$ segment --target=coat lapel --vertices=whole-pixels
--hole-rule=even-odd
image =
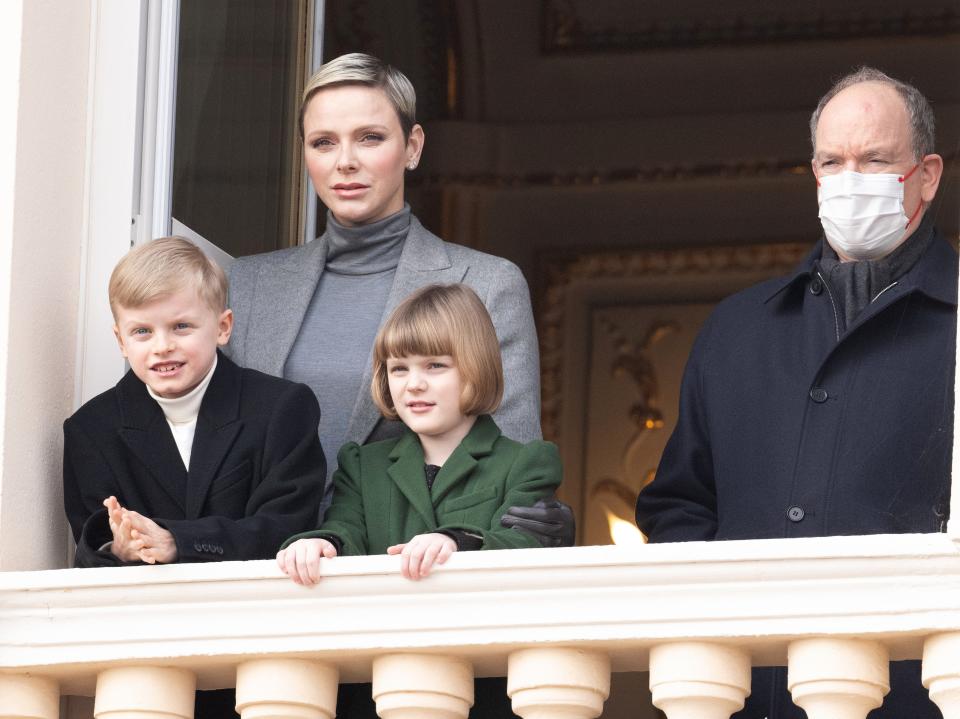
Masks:
[[[436,283],[447,284],[461,281],[469,268],[463,264],[453,264],[443,241],[425,229],[415,217],[411,214],[410,226],[388,299],[380,323],[380,327],[400,302],[420,287]],[[367,358],[360,392],[353,408],[347,431],[347,441],[354,441],[361,444],[365,442],[381,417],[380,413],[373,401],[369,390],[372,379],[372,351]]]
[[[249,343],[244,365],[281,377],[288,356],[294,344],[324,268],[326,255],[326,240],[322,237],[288,254],[283,261],[274,265],[265,265],[260,272],[255,290],[248,332],[249,336],[257,338],[256,342]]]
[[[202,401],[196,426],[188,475],[186,502],[186,518],[194,519],[199,517],[212,482],[220,469],[226,456],[243,426],[238,417],[241,388],[241,370],[230,360],[218,352],[218,363]]]
[[[452,489],[470,477],[478,462],[478,458],[489,455],[492,451],[494,443],[501,433],[494,421],[486,414],[477,419],[470,431],[446,462],[437,476],[430,494],[432,506],[436,507]]]
[[[178,506],[184,511],[187,491],[187,474],[171,431],[160,407],[149,395],[145,385],[129,370],[118,386],[118,393],[121,415],[120,437],[130,451],[143,465],[154,478],[157,486]]]
[[[437,524],[432,502],[425,481],[423,453],[419,441],[414,433],[407,430],[394,447],[389,456],[392,462],[387,471],[388,475],[421,518],[427,527],[434,528]]]

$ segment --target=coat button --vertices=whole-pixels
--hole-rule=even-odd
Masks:
[[[801,507],[797,506],[793,506],[788,509],[787,514],[788,518],[793,522],[798,522],[802,521],[805,515],[804,511]]]
[[[814,277],[810,284],[810,292],[814,295],[820,295],[823,289],[823,284],[822,280],[818,277]]]
[[[826,402],[829,396],[828,392],[822,388],[818,387],[810,390],[809,396],[813,401],[817,403],[821,403]]]

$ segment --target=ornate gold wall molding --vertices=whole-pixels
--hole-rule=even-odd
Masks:
[[[569,293],[581,283],[594,283],[598,280],[636,280],[674,278],[678,280],[709,282],[726,275],[750,273],[771,276],[788,273],[810,250],[811,242],[791,242],[760,245],[707,247],[654,250],[648,249],[582,253],[571,258],[548,260],[544,268],[547,281],[539,306],[539,331],[541,358],[542,425],[544,437],[562,445],[561,417],[563,413],[564,363],[564,347],[567,324],[566,310]]]
[[[447,186],[453,184],[491,188],[551,187],[576,187],[625,183],[659,183],[721,178],[734,179],[804,175],[811,173],[808,159],[793,158],[781,160],[737,159],[725,162],[669,164],[663,163],[606,169],[594,168],[583,170],[563,170],[521,173],[468,172],[423,172],[408,179],[408,186],[428,189]]]
[[[745,46],[772,43],[837,41],[870,38],[940,37],[960,33],[960,12],[954,2],[927,3],[927,7],[892,7],[876,2],[851,7],[843,2],[808,8],[800,4],[784,4],[769,8],[741,9],[729,6],[723,13],[716,10],[683,13],[683,6],[673,10],[661,4],[634,3],[628,8],[634,12],[601,12],[587,0],[541,0],[541,47],[544,54],[628,52],[720,46]]]

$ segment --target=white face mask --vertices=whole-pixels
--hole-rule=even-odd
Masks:
[[[917,169],[918,165],[905,175],[846,171],[836,174],[822,176],[818,180],[819,217],[827,240],[838,253],[855,260],[866,260],[884,257],[899,245],[910,223],[919,214],[920,206],[910,219],[905,215],[903,206],[904,182]]]

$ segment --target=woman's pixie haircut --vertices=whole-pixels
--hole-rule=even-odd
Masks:
[[[504,379],[499,344],[491,318],[482,302],[472,289],[463,284],[440,285],[436,284],[424,287],[407,297],[393,312],[379,331],[374,343],[373,374],[371,389],[373,400],[387,419],[398,419],[389,388],[387,360],[415,355],[424,356],[451,355],[459,371],[463,387],[460,402],[461,413],[470,416],[493,413],[499,406],[503,395]]]
[[[373,56],[363,53],[349,53],[338,57],[322,65],[319,69],[308,81],[302,94],[298,124],[300,139],[304,140],[304,116],[310,100],[321,90],[331,86],[356,84],[381,89],[385,94],[397,113],[405,141],[409,138],[410,134],[416,122],[416,94],[412,84],[402,72]]]
[[[164,237],[139,245],[127,253],[118,263],[111,274],[108,291],[111,310],[116,321],[118,307],[136,308],[184,289],[195,289],[202,301],[218,314],[227,308],[228,281],[222,268],[207,256],[197,245],[182,237]]]

